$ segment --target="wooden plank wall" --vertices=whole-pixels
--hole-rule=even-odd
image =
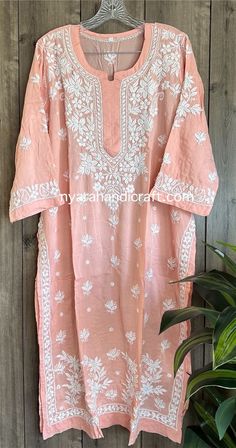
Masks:
[[[38,216],[10,225],[8,218],[9,194],[14,174],[14,158],[16,141],[19,129],[26,84],[34,49],[34,41],[49,30],[67,23],[76,23],[95,14],[99,6],[99,1],[51,0],[9,0],[0,2],[1,107],[0,111],[1,151],[0,179],[1,213],[0,227],[1,247],[0,255],[1,259],[0,333],[1,338],[0,351],[0,377],[1,415],[0,448],[105,448],[128,447],[128,432],[120,426],[104,429],[105,438],[95,441],[79,430],[69,430],[44,442],[39,432],[38,403],[38,352],[34,306],[34,279],[36,271],[37,244],[36,235]],[[198,66],[205,88],[205,106],[209,121],[209,126],[215,158],[220,178],[220,188],[213,211],[208,218],[197,218],[197,271],[214,267],[219,264],[206,253],[201,240],[212,242],[219,239],[236,243],[235,231],[236,225],[236,125],[235,121],[236,109],[236,48],[234,36],[236,27],[236,2],[216,0],[159,0],[125,1],[130,14],[150,22],[157,21],[170,24],[188,33],[192,43]],[[173,448],[178,446],[167,439],[151,433],[141,433],[134,448]],[[202,348],[194,352],[193,367],[200,367],[208,356]],[[117,23],[110,23],[95,29],[99,32],[115,32],[125,29]],[[199,304],[199,299],[194,296],[194,302]],[[202,322],[197,321],[195,327]]]

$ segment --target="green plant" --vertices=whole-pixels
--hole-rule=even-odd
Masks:
[[[191,334],[178,348],[175,354],[174,365],[175,376],[186,355],[199,344],[211,344],[212,354],[212,362],[191,375],[188,382],[186,394],[186,400],[190,399],[199,421],[199,426],[191,426],[186,429],[184,443],[184,448],[207,448],[211,447],[222,448],[236,448],[236,396],[228,397],[225,389],[236,389],[236,263],[226,253],[209,244],[205,245],[220,258],[227,269],[230,273],[217,270],[213,270],[184,278],[170,283],[183,282],[193,282],[194,287],[207,304],[207,308],[192,306],[176,310],[167,311],[163,314],[160,329],[160,333],[172,326],[184,321],[203,315],[209,323],[207,327]],[[236,246],[220,241],[216,242],[232,250],[230,251],[236,252]],[[204,398],[196,400],[196,394],[200,391],[204,391]]]

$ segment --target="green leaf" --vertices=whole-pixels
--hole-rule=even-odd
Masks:
[[[232,365],[230,369],[228,368],[213,370],[208,369],[208,370],[203,369],[190,376],[187,387],[186,400],[187,400],[197,392],[201,389],[206,387],[215,386],[227,389],[236,389],[236,369],[232,370]]]
[[[211,446],[207,443],[207,439],[204,433],[199,426],[191,426],[186,428],[183,445],[183,448],[211,448]]]
[[[219,257],[223,261],[224,265],[228,267],[232,272],[236,273],[236,264],[226,253],[215,247],[207,243],[204,244]]]
[[[214,330],[213,339],[213,348],[214,346],[213,355],[213,369],[215,369],[223,364],[233,360],[236,356],[236,307],[227,307],[219,316],[216,322]]]
[[[195,307],[191,306],[193,307],[188,307],[175,310],[171,310],[164,312],[163,316],[162,317],[160,329],[160,333],[161,333],[170,327],[186,320],[191,319],[200,315],[203,315],[208,318],[214,325],[219,315],[217,311],[210,309],[202,307]]]
[[[221,441],[219,439],[218,432],[215,421],[214,417],[198,402],[194,401],[193,405],[196,412],[201,423],[201,427],[204,432],[210,440],[211,440],[215,447],[224,448],[235,448],[235,445],[236,446],[234,442],[228,434],[225,434]]]
[[[212,270],[208,272],[204,272],[199,274],[186,277],[179,280],[169,282],[170,284],[175,283],[188,282],[192,282],[197,285],[202,286],[208,289],[208,290],[212,290],[224,292],[231,295],[236,300],[236,278],[230,274],[220,271],[216,270]]]
[[[229,243],[224,242],[219,240],[215,241],[219,244],[224,245],[222,246],[229,247],[232,251],[236,252],[236,246]]]
[[[204,391],[213,403],[218,407],[224,400],[224,396],[223,391],[216,387],[212,387],[214,386],[210,387],[206,387],[204,390]]]
[[[236,306],[236,299],[229,294],[228,293],[214,290],[209,290],[205,287],[198,285],[196,285],[196,290],[200,296],[200,297],[204,299],[210,307],[212,307],[216,310],[222,312],[227,306],[231,305],[232,306]]]
[[[227,429],[231,423],[236,413],[236,397],[231,397],[229,398],[223,402],[221,404],[217,410],[215,417],[215,420],[220,439],[221,440],[224,436],[225,433]]]
[[[183,341],[176,351],[174,361],[174,374],[175,376],[184,359],[187,354],[187,353],[200,344],[207,343],[211,343],[212,341],[213,329],[207,328],[203,329],[205,330],[198,331],[193,333],[190,337]]]

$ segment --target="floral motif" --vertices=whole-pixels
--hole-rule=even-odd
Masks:
[[[120,262],[120,260],[117,256],[113,255],[111,258],[111,263],[113,268],[115,268],[119,266]]]
[[[136,249],[140,249],[142,247],[142,243],[141,238],[137,238],[134,242],[133,240],[133,243]]]
[[[59,292],[58,290],[55,296],[55,301],[58,303],[62,303],[64,299],[65,295],[64,297],[64,292],[59,290]]]
[[[161,343],[161,351],[164,352],[170,347],[170,342],[166,339],[164,339]]]
[[[166,165],[170,165],[171,161],[171,155],[169,153],[165,153],[163,159],[163,164]]]
[[[154,223],[152,224],[151,225],[151,231],[153,235],[157,235],[158,234],[160,230],[160,226],[158,224]]]
[[[81,397],[84,393],[83,375],[80,362],[75,357],[68,354],[64,351],[57,355],[59,361],[54,367],[54,372],[59,375],[63,375],[66,379],[66,383],[61,386],[66,389],[65,402],[74,407],[77,405]]]
[[[19,147],[23,150],[28,150],[30,147],[32,142],[30,138],[28,137],[22,137],[20,144],[19,142]]]
[[[172,209],[171,212],[171,219],[173,223],[179,223],[181,219],[180,212],[176,210]]]
[[[54,180],[48,182],[40,184],[36,184],[28,186],[23,187],[11,193],[10,204],[10,210],[11,212],[15,209],[24,205],[29,204],[35,201],[43,199],[56,198],[59,196],[60,192],[57,182]]]
[[[59,250],[56,250],[54,254],[54,261],[57,262],[60,260],[61,254]]]
[[[132,286],[130,290],[131,290],[132,295],[136,300],[140,294],[140,288],[138,284],[137,284],[133,286]]]
[[[155,197],[155,190],[158,194],[158,192],[170,193],[172,195],[180,195],[186,201],[194,203],[199,203],[203,204],[207,206],[211,206],[213,204],[215,196],[215,191],[209,188],[201,187],[196,186],[178,179],[175,179],[162,172],[159,172],[155,184],[153,188],[153,194]]]
[[[85,328],[80,331],[80,336],[79,336],[81,341],[83,342],[87,342],[90,335],[90,333],[88,329]]]
[[[92,236],[88,234],[84,234],[83,236],[82,234],[81,241],[83,246],[87,247],[91,246],[92,242],[93,242],[93,238]]]
[[[105,304],[105,307],[109,313],[113,314],[116,311],[117,307],[117,302],[111,299],[112,300],[108,300]]]
[[[173,128],[176,128],[180,127],[182,121],[186,118],[188,114],[197,115],[203,112],[203,108],[193,99],[198,96],[197,88],[195,85],[193,77],[190,73],[186,72],[184,80],[179,103],[177,109],[175,119],[174,118]]]
[[[82,290],[84,295],[88,295],[90,294],[93,287],[93,285],[91,281],[87,280],[82,286]]]
[[[163,302],[163,310],[165,311],[173,309],[176,307],[176,303],[175,300],[174,300],[171,298],[166,298]]]
[[[107,373],[105,369],[102,364],[101,358],[95,357],[94,359],[87,356],[84,356],[81,364],[85,367],[88,372],[88,377],[86,381],[88,389],[87,394],[88,398],[88,402],[90,405],[91,410],[96,416],[98,408],[97,407],[97,399],[99,394],[100,394],[108,388],[112,382],[112,380],[108,378]]]
[[[64,341],[66,337],[66,331],[64,330],[60,330],[58,334],[56,336],[56,342],[59,342],[57,343],[62,344]]]
[[[148,281],[151,281],[153,277],[153,270],[151,267],[147,272],[146,270],[145,277]]]
[[[175,258],[171,257],[167,260],[167,266],[170,270],[174,270],[176,268],[177,264],[177,260]]]
[[[205,141],[206,141],[207,134],[206,133],[202,131],[199,131],[194,134],[195,136],[195,138],[198,144],[200,144],[204,142]]]
[[[131,331],[129,331],[125,333],[125,336],[130,344],[133,344],[136,339],[136,336],[135,332]]]

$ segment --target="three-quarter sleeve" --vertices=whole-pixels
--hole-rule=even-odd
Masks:
[[[40,212],[50,207],[62,205],[62,202],[59,189],[59,172],[56,166],[54,154],[49,133],[49,114],[50,102],[48,74],[42,41],[38,40],[35,47],[32,63],[26,88],[21,123],[15,150],[15,174],[10,195],[9,213],[10,223]]]
[[[185,40],[182,50],[182,63],[180,73],[175,79],[175,84],[178,88],[179,93],[176,97],[176,105],[170,130],[165,147],[161,165],[149,194],[151,198],[164,203],[169,204],[199,215],[206,216],[210,213],[218,188],[219,180],[213,155],[204,106],[204,87],[199,73],[189,37],[185,34]],[[165,86],[170,88],[170,83],[167,79]]]

